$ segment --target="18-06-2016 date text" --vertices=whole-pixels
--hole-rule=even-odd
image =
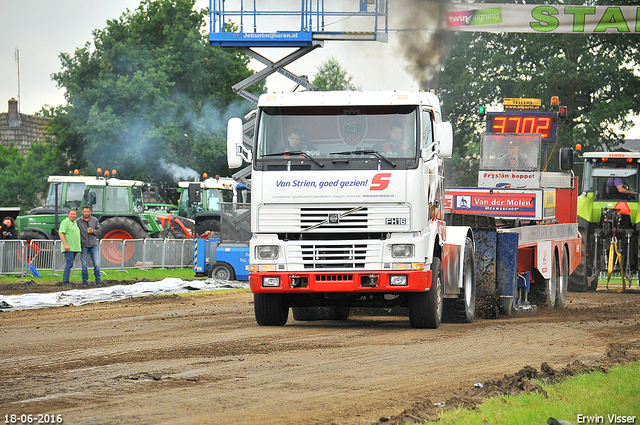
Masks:
[[[4,423],[7,424],[59,424],[63,423],[63,418],[61,414],[4,414]]]

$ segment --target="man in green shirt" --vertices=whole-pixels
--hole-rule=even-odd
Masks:
[[[63,284],[69,284],[70,273],[77,253],[81,252],[81,246],[80,231],[76,222],[77,212],[75,209],[71,209],[68,214],[68,217],[61,222],[59,230],[59,235],[62,242],[61,249],[65,257],[66,263],[63,275]]]

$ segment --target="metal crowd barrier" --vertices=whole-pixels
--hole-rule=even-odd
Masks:
[[[157,239],[150,238],[146,239],[121,240],[117,239],[102,239],[99,246],[101,269],[106,270],[110,269],[123,270],[130,268],[145,269],[158,267],[163,268],[171,268],[192,267],[194,256],[194,239]],[[26,275],[32,275],[32,268],[38,273],[49,272],[54,275],[62,275],[65,265],[65,259],[61,249],[61,240],[36,240],[28,241],[18,240],[0,241],[0,275],[20,275],[22,279]],[[72,271],[81,270],[81,257],[79,253],[75,259]],[[89,257],[89,270],[91,274],[93,265]]]

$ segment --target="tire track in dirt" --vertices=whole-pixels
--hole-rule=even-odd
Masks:
[[[446,400],[462,388],[517,372],[529,364],[537,367],[545,361],[555,368],[577,360],[587,363],[600,362],[612,343],[638,344],[640,309],[633,294],[570,294],[571,303],[565,312],[542,311],[533,315],[477,321],[466,325],[444,324],[437,330],[410,329],[407,317],[356,317],[344,322],[289,322],[285,327],[259,327],[254,323],[250,293],[181,297],[156,297],[87,306],[0,314],[0,366],[0,411],[34,413],[41,412],[62,413],[66,424],[257,423],[307,424],[320,423],[356,424],[376,422],[380,417],[391,417],[416,404]]]

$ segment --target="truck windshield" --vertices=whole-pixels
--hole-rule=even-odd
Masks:
[[[541,139],[540,135],[536,134],[484,133],[481,139],[481,147],[480,170],[530,171],[535,171],[540,169],[540,161]]]
[[[359,161],[398,163],[401,167],[409,163],[415,163],[416,153],[417,107],[409,105],[367,106],[345,106],[266,107],[261,109],[255,153],[257,161],[282,162],[291,158],[303,159],[330,169],[335,160]],[[381,156],[391,161],[382,161]]]

